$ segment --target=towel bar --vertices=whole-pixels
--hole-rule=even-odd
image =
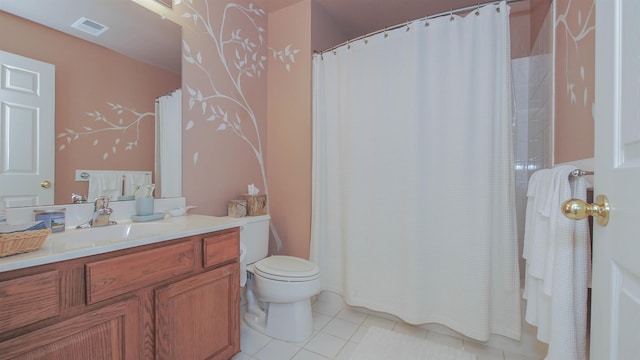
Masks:
[[[576,170],[571,171],[569,175],[571,177],[578,177],[586,175],[594,175],[594,172],[592,171],[587,171],[580,169],[574,169]]]

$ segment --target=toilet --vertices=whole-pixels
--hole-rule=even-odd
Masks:
[[[247,310],[244,316],[245,323],[250,327],[266,335],[279,339],[292,342],[300,342],[309,338],[313,332],[313,322],[311,306],[311,297],[319,293],[321,285],[319,268],[316,264],[301,258],[289,256],[267,256],[269,235],[269,215],[246,217],[241,229],[240,236],[241,247],[244,252],[241,262],[241,272],[244,267],[247,271],[246,290]]]

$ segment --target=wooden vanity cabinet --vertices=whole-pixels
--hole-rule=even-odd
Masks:
[[[216,232],[36,267],[0,273],[0,359],[110,359],[229,359],[240,350],[239,327],[239,228]]]

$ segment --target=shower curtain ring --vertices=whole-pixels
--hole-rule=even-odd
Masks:
[[[406,23],[406,31],[408,32],[410,29],[410,25],[409,27],[410,23],[408,20]]]
[[[451,8],[450,13],[450,21],[453,22],[454,20],[453,11]]]
[[[478,1],[475,13],[476,16],[479,16],[480,14],[479,10],[480,6],[479,7],[479,3]]]

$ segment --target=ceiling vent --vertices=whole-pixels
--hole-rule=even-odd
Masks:
[[[109,29],[109,27],[92,20],[85,17],[82,17],[72,24],[71,27],[95,36],[99,36],[100,35]]]

